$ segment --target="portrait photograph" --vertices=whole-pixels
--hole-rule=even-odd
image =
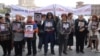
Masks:
[[[64,25],[63,23],[63,28],[66,29],[67,29],[71,26],[67,23],[65,23]]]
[[[78,26],[81,27],[82,27],[86,24],[83,22],[79,22]]]
[[[41,17],[42,14],[40,13],[34,13],[34,20],[39,21],[41,21],[42,18]]]
[[[12,28],[13,30],[17,30],[21,29],[21,23],[13,23]]]
[[[52,27],[53,26],[52,22],[46,22],[45,25],[47,27]]]
[[[6,23],[4,24],[0,24],[0,31],[8,31],[7,24]]]
[[[29,37],[29,38],[33,37],[33,25],[25,25],[25,34],[24,32],[25,37]]]

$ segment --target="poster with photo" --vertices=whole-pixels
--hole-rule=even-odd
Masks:
[[[31,38],[33,38],[33,25],[25,25],[25,28],[24,37]]]
[[[46,22],[45,25],[45,27],[52,27],[53,26],[52,22]]]
[[[65,34],[69,34],[71,32],[70,23],[66,22],[68,23],[63,23],[63,30]]]
[[[0,31],[3,32],[8,31],[8,26],[5,22],[4,24],[0,24]]]
[[[39,21],[41,21],[42,18],[42,14],[40,13],[34,13],[34,20]]]
[[[21,29],[21,23],[13,23],[12,28],[13,30],[17,30]]]
[[[83,22],[79,22],[78,26],[80,27],[84,27],[85,23]]]
[[[63,28],[67,30],[70,26],[68,23],[64,23],[63,26]]]

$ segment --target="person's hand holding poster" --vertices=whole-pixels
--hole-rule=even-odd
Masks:
[[[31,38],[33,38],[33,25],[25,25],[25,28],[24,37]]]

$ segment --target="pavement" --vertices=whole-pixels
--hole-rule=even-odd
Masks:
[[[100,52],[92,52],[89,47],[88,49],[87,46],[85,46],[84,51],[86,53],[82,54],[82,53],[77,54],[75,50],[75,42],[73,47],[72,45],[72,49],[74,49],[72,51],[68,50],[68,54],[66,55],[63,54],[62,56],[100,56]],[[58,46],[55,46],[55,55],[51,55],[50,52],[50,47],[48,48],[49,50],[47,56],[58,56]],[[37,52],[37,56],[44,56],[44,53],[43,48],[41,52]],[[25,51],[23,51],[23,56],[26,56],[27,52],[27,50],[25,46]],[[3,52],[2,51],[1,45],[0,47],[0,56],[2,56]],[[11,56],[14,56],[14,50],[12,50],[12,52]],[[38,44],[38,39],[37,42]],[[100,50],[100,47],[99,48]],[[32,56],[32,55],[31,54],[31,56]]]

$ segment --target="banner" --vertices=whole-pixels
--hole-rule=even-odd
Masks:
[[[75,9],[73,13],[76,15],[91,15],[91,5],[87,5],[80,8],[76,9]]]
[[[34,10],[25,8],[24,7],[12,5],[11,8],[11,13],[12,15],[16,15],[17,14],[26,16],[30,15],[34,15]]]
[[[11,6],[11,12],[13,15],[20,14],[25,16],[30,15],[34,16],[34,13],[38,13],[47,14],[48,12],[52,12],[54,14],[58,16],[62,14],[62,13],[66,13],[66,14],[70,12],[74,14],[75,15],[91,15],[91,5],[87,5],[83,7],[75,9],[74,8],[66,7],[60,5],[54,4],[56,5],[51,5],[46,7],[33,9],[29,9],[19,6],[13,6],[15,5]]]
[[[42,8],[37,8],[33,11],[36,13],[48,14],[46,13],[51,12],[54,14],[54,10],[55,12],[54,7],[55,9],[54,5],[49,5],[51,6],[47,6]]]
[[[67,13],[66,14],[70,12],[73,13],[73,9],[69,8],[71,7],[66,7],[59,5],[55,5],[55,12],[57,16],[59,16],[63,13]]]

